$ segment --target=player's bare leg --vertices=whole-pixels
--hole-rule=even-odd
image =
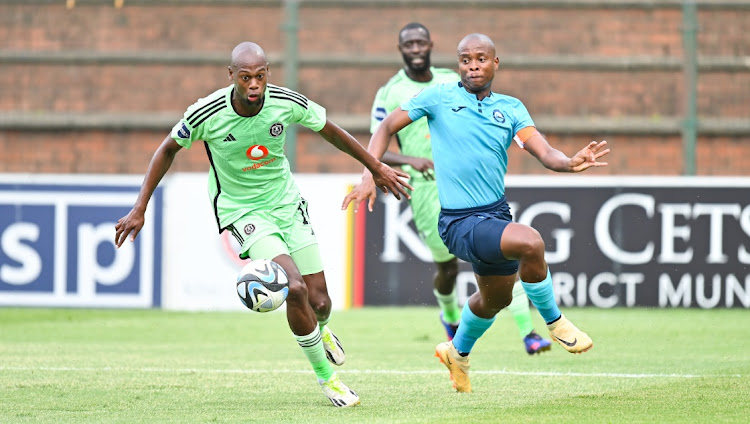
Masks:
[[[512,301],[512,291],[516,278],[515,274],[507,276],[482,276],[476,275],[479,290],[469,298],[462,312],[461,324],[453,340],[449,342],[442,343],[436,347],[436,355],[448,369],[455,389],[460,392],[471,392],[471,385],[469,377],[469,354],[476,342],[493,323],[496,315]]]
[[[324,393],[335,407],[347,407],[356,405],[360,403],[358,395],[342,383],[327,359],[317,318],[313,309],[310,305],[308,287],[291,257],[287,255],[280,255],[273,259],[284,268],[289,278],[289,294],[287,298],[287,318],[290,328],[294,334],[296,339],[309,361],[316,375]]]
[[[544,258],[544,242],[538,232],[531,227],[515,223],[511,223],[506,227],[501,240],[501,250],[505,256],[519,260],[519,275],[526,293],[546,322],[552,339],[568,351],[572,353],[582,353],[587,351],[593,346],[593,342],[589,336],[574,325],[559,311],[554,294],[548,266]]]
[[[437,270],[434,276],[434,294],[441,310],[440,319],[445,329],[448,340],[452,340],[458,327],[460,320],[460,309],[458,305],[455,289],[458,272],[458,262],[456,258],[443,262],[436,262]]]
[[[327,290],[327,285],[323,271],[319,273],[304,275],[303,278],[308,288],[308,300],[315,314],[319,326],[324,347],[328,360],[333,364],[339,366],[343,365],[345,361],[345,352],[341,343],[338,338],[328,326],[328,323],[331,311],[331,300]]]

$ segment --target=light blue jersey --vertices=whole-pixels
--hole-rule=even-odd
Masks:
[[[488,205],[496,202],[503,197],[505,192],[504,177],[507,171],[508,156],[507,151],[517,133],[524,128],[535,126],[526,108],[521,101],[513,97],[494,93],[480,101],[459,83],[441,84],[427,88],[401,106],[413,122],[426,115],[430,131],[434,164],[440,202],[443,209],[464,209]]]

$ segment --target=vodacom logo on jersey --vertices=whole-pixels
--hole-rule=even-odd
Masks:
[[[247,149],[246,154],[249,160],[256,161],[261,160],[268,156],[268,150],[265,146],[259,145],[253,145]],[[277,158],[271,158],[271,159],[259,162],[257,162],[250,166],[246,167],[241,170],[247,171],[259,168],[270,163],[274,162]]]

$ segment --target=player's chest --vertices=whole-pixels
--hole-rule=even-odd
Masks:
[[[467,100],[463,99],[460,101],[446,102],[441,105],[439,112],[442,118],[451,122],[453,128],[457,129],[474,127],[475,128],[479,127],[484,131],[492,133],[505,134],[512,130],[512,117],[510,112],[503,109],[500,105],[474,100]]]
[[[508,128],[512,126],[509,112],[503,109],[500,105],[473,100],[462,99],[458,101],[443,102],[439,112],[445,118],[458,121],[472,121],[478,124],[484,124],[501,128]]]
[[[239,118],[224,122],[216,128],[212,128],[211,135],[206,141],[210,144],[214,151],[221,152],[227,155],[235,153],[245,154],[250,149],[263,150],[271,153],[282,154],[287,125],[279,119],[265,119],[257,118]]]

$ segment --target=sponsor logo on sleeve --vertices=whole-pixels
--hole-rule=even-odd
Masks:
[[[181,139],[187,139],[189,138],[191,133],[189,129],[187,127],[185,123],[181,123],[181,126],[178,131],[177,134]]]
[[[385,108],[381,107],[377,107],[374,113],[373,114],[373,118],[377,120],[378,121],[383,121],[384,119],[387,115]]]

